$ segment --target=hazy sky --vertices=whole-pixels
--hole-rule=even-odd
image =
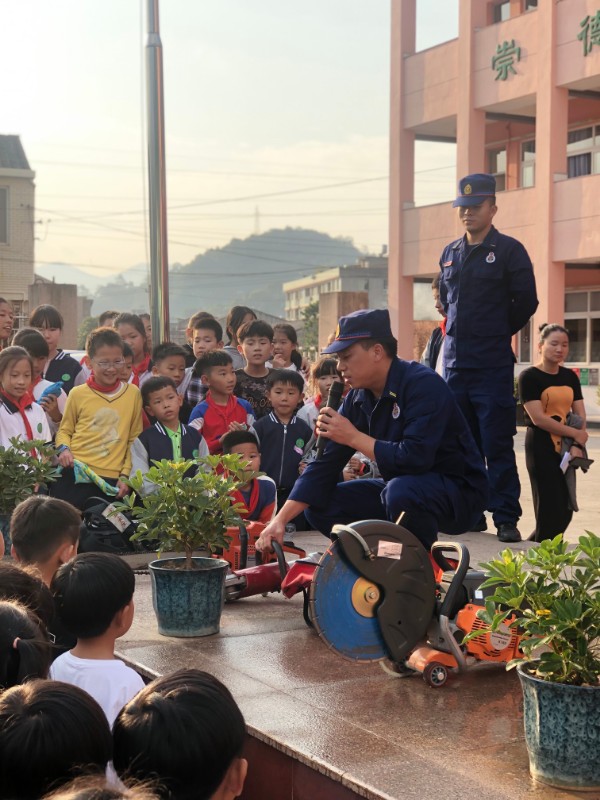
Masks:
[[[161,34],[164,48],[170,261],[184,263],[205,249],[273,227],[300,226],[354,238],[355,243],[377,253],[387,240],[389,57],[389,0],[188,0],[161,0]],[[0,133],[19,134],[36,175],[36,262],[65,262],[107,278],[146,260],[146,191],[143,98],[144,0],[0,0],[0,62],[4,77],[0,118]],[[417,156],[417,201],[437,202],[450,198],[454,184],[454,156],[450,147],[419,145]],[[418,0],[420,49],[457,35],[457,0]]]

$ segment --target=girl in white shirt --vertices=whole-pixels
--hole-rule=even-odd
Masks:
[[[12,346],[0,351],[0,446],[7,448],[11,447],[10,439],[15,436],[28,441],[38,439],[48,442],[52,439],[46,416],[42,408],[34,400],[30,389],[33,377],[33,367],[31,358],[23,347]]]

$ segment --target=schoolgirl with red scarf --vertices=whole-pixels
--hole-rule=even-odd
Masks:
[[[125,343],[129,345],[133,353],[132,376],[131,382],[139,388],[152,374],[152,365],[146,329],[142,320],[137,314],[121,313],[115,318],[114,328]]]
[[[38,439],[48,443],[51,439],[51,434],[44,411],[35,401],[30,390],[33,373],[33,366],[30,356],[24,348],[11,345],[0,352],[0,447],[11,448],[10,439],[14,437],[28,441]]]

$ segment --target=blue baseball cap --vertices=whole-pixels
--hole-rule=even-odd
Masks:
[[[453,207],[465,207],[479,205],[487,198],[496,196],[496,181],[493,175],[479,173],[466,176],[459,181],[458,196],[453,203]]]
[[[393,338],[388,309],[362,309],[340,318],[335,334],[335,338],[321,353],[326,354],[332,354],[340,352],[348,348],[358,341],[368,339],[374,339]]]

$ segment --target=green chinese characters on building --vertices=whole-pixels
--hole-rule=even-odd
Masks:
[[[499,80],[506,81],[511,73],[516,75],[517,72],[514,66],[515,62],[519,62],[521,58],[521,49],[513,39],[497,45],[496,53],[492,59],[491,66],[497,73],[495,80]]]
[[[600,46],[600,10],[593,15],[588,15],[581,21],[580,26],[581,30],[577,37],[583,43],[583,53],[584,57],[590,54],[594,45]]]

